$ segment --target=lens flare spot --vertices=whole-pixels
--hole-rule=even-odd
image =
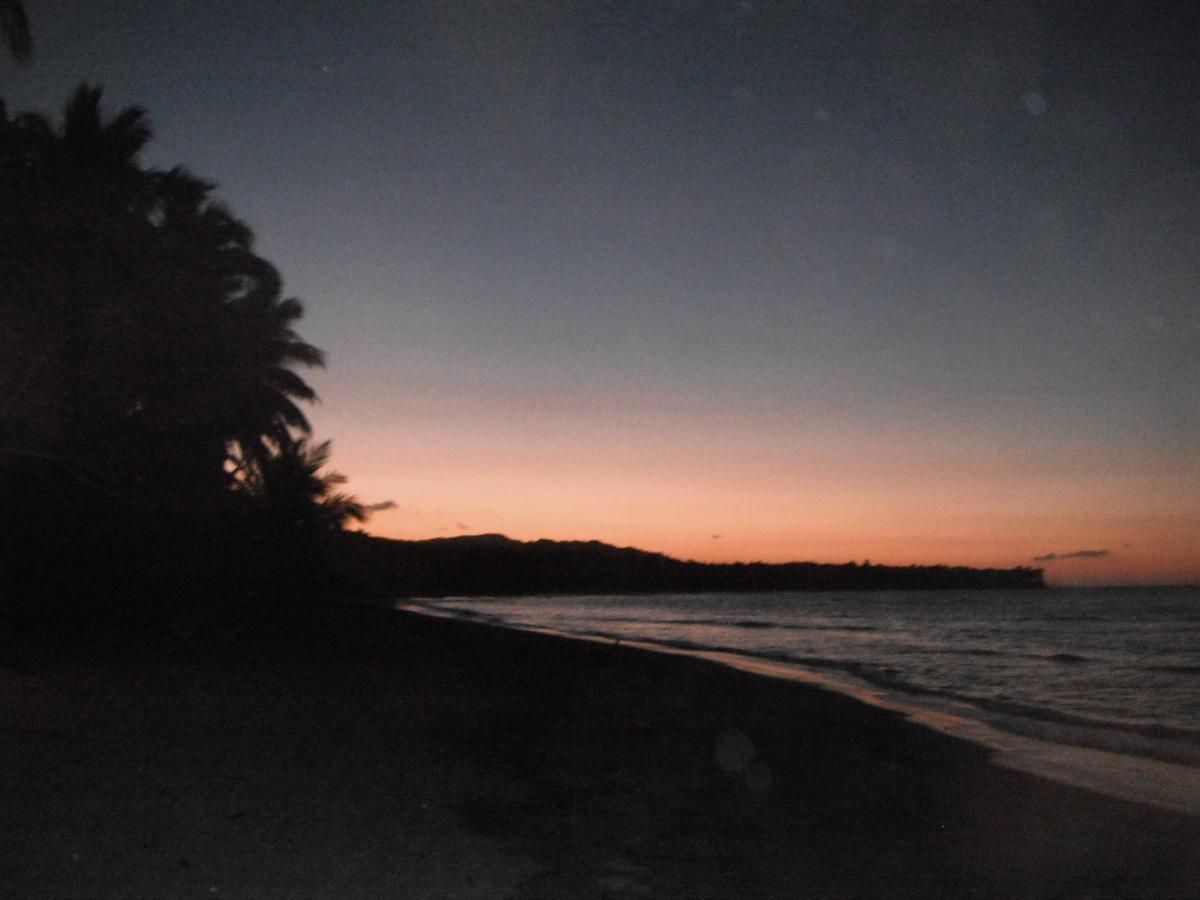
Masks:
[[[732,729],[727,729],[717,737],[714,748],[715,759],[721,769],[734,774],[741,773],[746,769],[754,755],[754,747],[749,738],[740,730]]]

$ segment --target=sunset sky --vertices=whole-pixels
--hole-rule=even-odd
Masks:
[[[397,504],[370,519],[369,532],[404,539],[499,531],[515,538],[597,539],[694,558],[1045,566],[1051,583],[1200,581],[1200,17],[1195,4],[1013,2],[441,3],[27,2],[36,53],[25,69],[0,59],[0,93],[11,110],[57,111],[80,80],[103,85],[109,111],[134,103],[148,108],[156,133],[147,161],[183,165],[212,180],[308,309],[301,333],[329,353],[329,368],[310,375],[323,400],[311,415],[319,438],[333,437],[335,463],[364,502]]]

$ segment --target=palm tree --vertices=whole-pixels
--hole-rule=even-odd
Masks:
[[[328,464],[331,451],[331,441],[327,440],[315,445],[305,438],[282,444],[270,455],[259,460],[243,477],[238,485],[257,509],[267,512],[269,520],[289,532],[307,535],[340,529],[349,520],[364,521],[368,514],[356,498],[336,489],[346,482],[345,476],[335,471],[321,472]]]
[[[28,113],[10,120],[0,106],[0,243],[6,251],[0,264],[0,287],[5,297],[2,332],[10,343],[0,358],[0,417],[8,426],[2,451],[68,461],[76,474],[88,465],[76,452],[93,438],[87,425],[97,420],[94,395],[105,383],[89,375],[94,367],[91,348],[105,345],[97,340],[107,318],[120,261],[116,244],[132,244],[127,213],[138,193],[139,173],[135,159],[150,135],[141,109],[128,109],[107,125],[99,120],[99,90],[80,88],[67,104],[62,127],[56,131],[44,117]]]
[[[316,367],[324,364],[323,353],[300,338],[293,326],[303,316],[303,307],[297,298],[280,298],[274,291],[256,291],[229,303],[226,311],[234,332],[241,338],[234,345],[234,358],[228,372],[235,384],[232,393],[240,399],[237,405],[225,408],[231,415],[223,428],[231,442],[231,458],[238,467],[263,461],[269,457],[272,449],[291,445],[293,434],[308,434],[312,427],[296,401],[316,402],[316,393],[292,370],[294,366]]]
[[[0,119],[0,243],[7,251],[0,263],[0,288],[6,296],[5,333],[19,336],[0,358],[1,420],[10,423],[3,451],[55,455],[78,472],[87,464],[109,474],[114,483],[150,488],[161,501],[185,484],[192,495],[226,484],[229,457],[238,468],[311,431],[298,403],[317,399],[294,368],[323,364],[323,354],[298,336],[294,326],[304,312],[298,299],[281,297],[281,277],[271,264],[254,254],[252,232],[211,196],[213,186],[181,168],[164,171],[143,169],[137,158],[151,135],[142,109],[128,108],[107,122],[101,114],[99,88],[80,87],[68,104],[59,130],[34,114]]]
[[[293,370],[297,367],[317,367],[324,364],[324,353],[301,339],[294,327],[304,313],[299,299],[281,297],[282,280],[275,267],[253,253],[253,234],[222,205],[208,199],[213,187],[179,168],[155,175],[154,194],[159,201],[151,213],[170,252],[161,269],[172,281],[167,290],[186,290],[192,299],[175,307],[167,331],[187,338],[181,342],[163,346],[159,361],[164,370],[189,372],[193,377],[180,381],[174,394],[164,389],[169,379],[155,378],[157,404],[141,406],[144,416],[156,412],[158,421],[166,424],[186,422],[193,442],[209,451],[207,471],[212,476],[219,470],[212,464],[218,455],[237,470],[312,430],[298,403],[316,401],[315,391]]]
[[[323,354],[295,331],[304,309],[297,299],[284,296],[279,271],[255,253],[252,231],[212,197],[214,186],[182,168],[150,170],[139,159],[151,133],[142,109],[129,108],[108,119],[101,112],[99,89],[84,86],[70,98],[59,126],[36,114],[10,116],[0,107],[0,613],[11,598],[57,592],[70,605],[106,579],[132,595],[163,594],[162,573],[174,573],[174,596],[273,596],[284,605],[303,587],[322,583],[321,536],[365,515],[360,503],[337,489],[345,478],[325,471],[330,444],[309,444],[310,425],[301,407],[317,396],[296,370],[323,364]]]

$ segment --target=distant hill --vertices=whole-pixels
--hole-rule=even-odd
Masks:
[[[496,534],[410,541],[384,539],[360,533],[342,532],[330,537],[330,563],[335,572],[370,594],[418,597],[555,594],[660,593],[939,589],[1024,589],[1045,587],[1042,568],[982,569],[943,566],[894,566],[800,562],[779,564],[755,563],[698,563],[632,548],[620,548],[597,541],[518,541]]]

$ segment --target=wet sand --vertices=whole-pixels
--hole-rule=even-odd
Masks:
[[[0,662],[0,814],[0,895],[14,896],[790,897],[795,896],[1182,896],[1200,893],[1200,818],[1107,798],[992,765],[981,748],[912,724],[899,715],[812,686],[774,680],[695,659],[365,608],[346,607],[323,613],[311,625],[197,650],[166,640],[152,650],[136,636],[83,652],[10,652]]]

